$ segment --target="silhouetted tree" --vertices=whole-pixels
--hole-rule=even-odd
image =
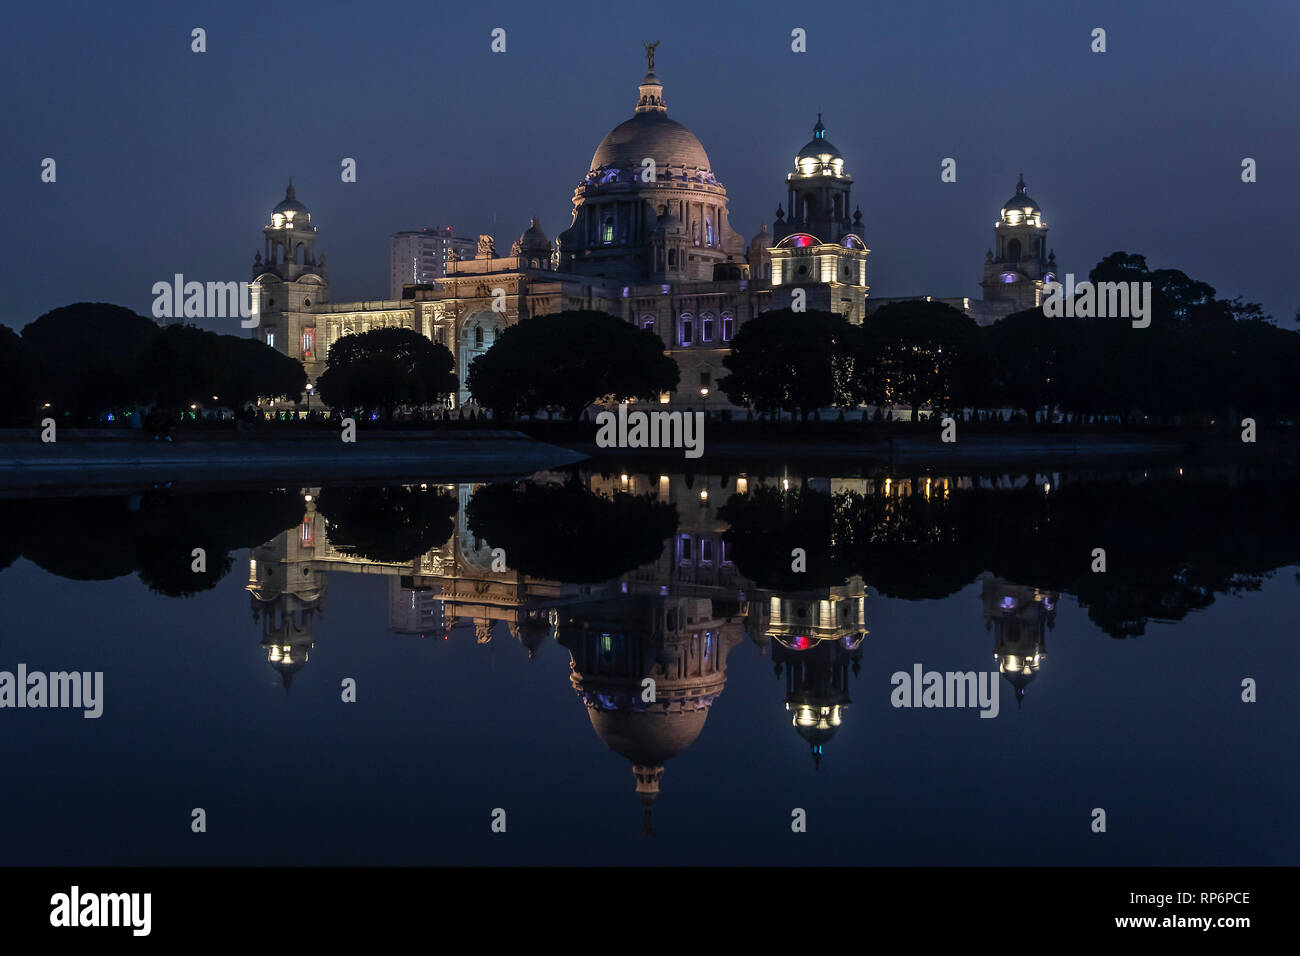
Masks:
[[[322,489],[317,500],[317,509],[329,523],[328,534],[330,543],[340,552],[385,563],[405,563],[445,544],[454,531],[453,520],[458,505],[455,498],[434,488],[423,489],[409,486],[341,487]]]
[[[355,413],[374,408],[380,409],[389,420],[398,405],[423,406],[442,403],[457,387],[454,357],[445,346],[431,341],[413,330],[402,328],[382,328],[341,337],[331,347],[326,360],[326,370],[318,377],[317,388],[323,401],[335,408]]]
[[[34,367],[35,357],[22,338],[7,326],[0,326],[0,424],[31,425],[36,409],[35,372]]]
[[[866,360],[861,367],[865,376],[863,390],[869,404],[909,406],[915,421],[919,407],[928,406],[937,411],[949,411],[983,403],[989,371],[982,338],[974,319],[944,303],[909,300],[886,304],[864,322]]]
[[[141,389],[137,374],[138,361],[158,330],[156,323],[123,307],[104,303],[79,303],[53,310],[23,328],[22,337],[37,359],[37,401],[50,403],[54,411],[69,415],[78,422],[97,418],[106,412],[129,408],[138,403]]]
[[[476,402],[503,417],[522,414],[534,415],[539,409],[561,409],[569,419],[576,421],[587,407],[600,400],[619,402],[634,398],[652,399],[677,387],[680,373],[675,362],[664,354],[662,341],[653,333],[605,313],[585,309],[528,318],[502,331],[487,352],[472,361],[466,383]]]
[[[858,392],[860,344],[856,329],[840,315],[816,310],[801,312],[783,309],[766,312],[746,322],[731,342],[731,353],[722,361],[729,374],[717,383],[732,403],[749,407],[762,414],[780,410],[800,414],[805,421],[814,410],[833,406],[854,407],[859,403]]]

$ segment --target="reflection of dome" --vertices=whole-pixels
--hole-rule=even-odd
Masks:
[[[660,709],[650,710],[609,710],[589,707],[588,712],[593,728],[610,749],[630,760],[635,765],[655,767],[689,748],[701,732],[709,712],[707,707],[671,712]]]

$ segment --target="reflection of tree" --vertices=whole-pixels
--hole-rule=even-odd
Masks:
[[[183,496],[152,491],[144,496],[59,499],[42,499],[24,504],[31,516],[23,523],[23,555],[49,573],[76,580],[108,580],[136,571],[152,591],[169,596],[188,596],[211,588],[232,568],[232,550],[258,545],[296,523],[302,512],[301,499],[286,490],[259,492],[220,492]],[[194,548],[205,550],[206,572],[192,571]]]
[[[509,567],[530,576],[572,583],[601,582],[658,559],[666,541],[677,529],[677,513],[672,505],[636,495],[617,492],[610,497],[594,494],[572,480],[562,485],[526,483],[489,485],[478,490],[465,509],[470,532],[493,548],[504,548]]]
[[[769,486],[759,486],[747,495],[734,495],[719,509],[718,517],[731,525],[723,536],[733,560],[741,573],[762,587],[777,590],[794,590],[841,584],[849,575],[847,560],[850,556],[843,532],[849,528],[844,512],[845,496],[832,496],[804,487],[783,490]],[[794,571],[792,552],[798,547],[806,554],[806,571]]]
[[[373,488],[350,487],[328,488],[321,491],[317,501],[317,509],[329,522],[329,542],[340,552],[380,562],[391,563],[407,562],[445,544],[454,532],[453,520],[457,505],[456,498],[435,489],[423,489],[406,486],[390,486]]]
[[[1115,637],[1140,635],[1150,620],[1178,620],[1213,603],[1216,595],[1258,589],[1266,576],[1279,567],[1300,562],[1300,501],[1285,478],[1257,480],[1238,486],[1173,478],[1133,483],[1119,481],[1066,484],[1046,492],[1034,483],[1016,490],[969,488],[923,493],[924,479],[899,482],[903,492],[825,494],[804,488],[785,493],[764,487],[747,496],[734,496],[719,513],[731,526],[724,536],[739,570],[764,588],[791,589],[838,583],[858,573],[882,595],[916,600],[941,598],[966,586],[984,569],[1006,579],[1076,596],[1098,628]],[[806,548],[809,568],[803,575],[789,571],[792,547]],[[1092,550],[1106,549],[1107,573],[1092,573]]]

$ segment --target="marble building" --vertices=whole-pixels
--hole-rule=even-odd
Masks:
[[[449,257],[445,275],[434,283],[405,285],[400,299],[331,303],[328,275],[311,216],[290,185],[264,229],[264,250],[254,258],[252,291],[261,322],[253,335],[303,363],[311,382],[321,373],[330,346],[342,336],[383,327],[406,327],[446,346],[453,353],[462,386],[454,404],[470,401],[463,386],[471,362],[490,347],[505,327],[531,317],[571,309],[600,309],[656,333],[682,372],[678,389],[659,398],[672,408],[732,408],[716,387],[732,338],[747,320],[770,309],[788,307],[799,289],[806,308],[833,311],[861,324],[884,299],[868,299],[866,227],[859,207],[850,212],[852,179],[841,153],[828,141],[820,113],[810,141],[796,153],[770,233],[766,222],[748,243],[733,226],[728,193],[699,138],[669,116],[663,84],[651,68],[641,80],[632,116],[612,129],[599,143],[572,199],[572,222],[552,242],[536,217],[504,254],[493,236],[480,236],[474,258]],[[991,249],[984,268],[984,299],[943,299],[985,323],[1040,301],[1042,284],[1057,270],[1046,250],[1046,228],[1037,204],[1025,194],[1023,180],[995,226],[996,258]]]

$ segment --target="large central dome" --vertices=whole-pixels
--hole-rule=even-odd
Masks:
[[[714,281],[719,266],[735,271],[745,255],[745,241],[730,227],[725,186],[717,180],[704,147],[690,130],[667,116],[662,84],[652,69],[642,78],[634,115],[611,130],[595,150],[589,168],[574,192],[572,225],[557,238],[559,270],[614,279],[621,282]]]
[[[644,159],[651,158],[658,167],[685,167],[711,171],[709,158],[698,138],[683,125],[667,117],[666,113],[649,111],[638,114],[614,128],[597,147],[591,162],[591,169],[630,166],[640,169]]]
[[[653,159],[658,167],[682,167],[711,170],[707,154],[697,137],[680,123],[668,118],[659,80],[652,71],[640,83],[640,96],[634,117],[614,128],[602,141],[595,151],[590,168],[594,171],[612,167],[641,167],[645,158]]]

